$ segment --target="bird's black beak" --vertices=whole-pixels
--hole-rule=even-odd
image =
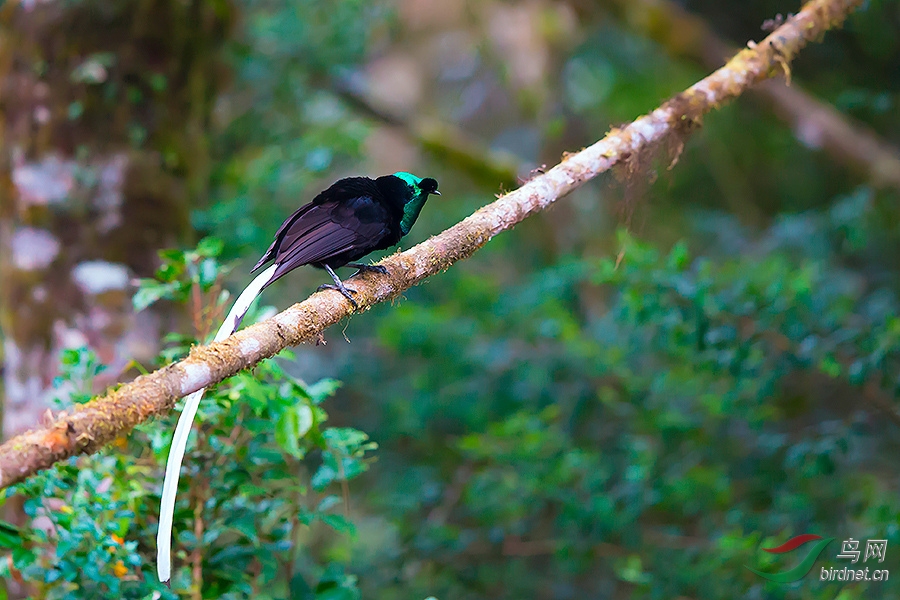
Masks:
[[[430,193],[434,195],[440,196],[442,195],[440,191],[436,190],[432,192]]]

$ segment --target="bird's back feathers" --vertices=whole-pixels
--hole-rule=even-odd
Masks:
[[[362,196],[339,203],[313,205],[284,232],[273,257],[278,267],[272,282],[299,266],[310,264],[327,264],[332,267],[338,267],[363,256],[376,249],[389,246],[399,240],[399,235],[392,242],[389,211],[370,197]]]
[[[318,266],[324,264],[336,268],[376,250],[387,248],[397,243],[402,235],[400,229],[404,203],[410,195],[407,184],[396,177],[386,176],[375,180],[365,177],[343,178],[315,197],[313,201],[294,212],[279,228],[272,243],[255,267],[254,271],[269,261],[274,261],[279,266],[270,283],[297,267],[309,264]]]

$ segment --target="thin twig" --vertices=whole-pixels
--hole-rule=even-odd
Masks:
[[[345,470],[343,464],[343,457],[337,457],[338,465],[338,475],[341,481],[341,485],[344,509],[344,516],[349,519],[350,517],[350,505],[349,484],[345,474]]]

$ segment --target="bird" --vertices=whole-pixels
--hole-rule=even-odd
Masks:
[[[353,296],[357,291],[345,286],[334,270],[346,266],[356,268],[358,272],[370,271],[386,274],[386,267],[355,262],[372,252],[394,246],[410,232],[429,196],[440,195],[437,181],[431,177],[421,178],[409,172],[401,171],[374,179],[367,177],[352,177],[340,179],[286,219],[276,232],[272,243],[251,271],[256,272],[267,263],[272,263],[251,281],[238,297],[214,338],[214,342],[222,341],[235,332],[252,303],[264,289],[291,271],[301,266],[310,265],[327,271],[334,283],[320,286],[318,290],[329,289],[339,291],[355,309],[359,307]],[[167,461],[160,507],[160,514],[157,537],[157,574],[160,581],[168,584],[171,573],[171,537],[178,481],[190,430],[205,388],[187,396],[175,430]]]

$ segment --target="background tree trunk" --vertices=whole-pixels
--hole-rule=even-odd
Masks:
[[[55,376],[61,348],[90,346],[109,367],[104,384],[121,377],[132,359],[142,360],[154,357],[164,316],[150,311],[135,315],[130,305],[130,280],[153,272],[158,248],[190,241],[189,208],[206,194],[209,158],[207,136],[213,104],[223,79],[217,52],[230,31],[232,9],[227,2],[152,0],[88,0],[80,2],[11,2],[0,9],[0,80],[3,84],[0,127],[0,328],[3,338],[4,437],[35,424],[48,404],[48,390]]]

